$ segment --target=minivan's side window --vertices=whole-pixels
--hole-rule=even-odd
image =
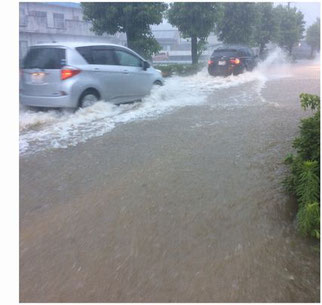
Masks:
[[[92,52],[93,64],[102,65],[116,65],[116,61],[114,59],[114,55],[112,50],[110,49],[94,49],[93,47]]]
[[[60,69],[64,65],[65,59],[65,49],[59,48],[50,48],[43,47],[39,48],[31,48],[24,59],[23,64],[23,69],[31,69],[35,68],[44,69]]]
[[[92,56],[91,52],[91,48],[89,47],[77,47],[76,49],[80,54],[86,61],[89,64],[93,64]]]
[[[117,65],[113,52],[113,50],[107,48],[101,47],[78,47],[77,50],[89,64],[102,65]]]
[[[138,67],[142,67],[142,60],[135,56],[124,51],[119,50],[115,50],[115,53],[120,65],[125,66],[131,66]]]

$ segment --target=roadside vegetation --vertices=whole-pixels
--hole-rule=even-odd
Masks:
[[[189,64],[162,64],[164,65],[158,64],[160,65],[154,65],[154,68],[161,70],[163,78],[164,77],[170,77],[174,75],[183,76],[187,76],[192,75],[200,71],[204,66],[204,64],[197,64],[193,65]]]
[[[318,239],[320,238],[320,97],[315,95],[305,94],[303,92],[300,96],[302,109],[306,110],[310,109],[314,113],[309,118],[302,119],[299,127],[300,131],[300,135],[294,140],[293,145],[297,154],[290,154],[286,157],[285,162],[290,168],[290,174],[284,181],[284,185],[289,192],[295,195],[298,203],[297,222],[299,231],[304,235],[309,235]]]
[[[317,18],[316,22],[309,27],[307,31],[306,40],[306,42],[310,45],[311,49],[311,58],[313,58],[314,51],[320,52],[320,18]]]

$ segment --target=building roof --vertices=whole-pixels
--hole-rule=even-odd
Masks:
[[[164,19],[163,22],[158,25],[154,24],[155,25],[151,25],[151,27],[152,31],[161,30],[179,30],[175,27],[174,27]]]
[[[74,8],[81,8],[81,7],[80,3],[74,2],[48,2],[45,4],[60,6]]]
[[[175,41],[178,37],[178,31],[173,29],[174,30],[153,30],[153,34],[156,39],[175,39]]]

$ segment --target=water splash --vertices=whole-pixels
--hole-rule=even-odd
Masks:
[[[206,67],[198,73],[189,77],[182,77],[176,76],[166,80],[165,86],[154,88],[151,93],[140,102],[118,106],[101,101],[87,108],[77,110],[76,112],[55,110],[45,111],[34,111],[22,106],[20,108],[19,126],[20,130],[20,153],[25,154],[53,148],[66,148],[88,140],[93,137],[100,136],[112,130],[118,125],[145,119],[154,119],[162,115],[183,107],[200,105],[209,102],[207,98],[210,95],[215,96],[224,90],[230,88],[236,88],[239,93],[232,97],[219,100],[215,99],[215,103],[210,107],[239,107],[247,105],[255,99],[261,99],[260,92],[268,79],[285,75],[281,71],[281,65],[288,65],[285,55],[280,49],[276,49],[253,71],[236,76],[222,77],[213,77],[208,74]],[[273,65],[279,68],[277,74],[271,72]],[[239,86],[243,90],[238,90]]]

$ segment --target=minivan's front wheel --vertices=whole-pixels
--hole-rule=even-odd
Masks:
[[[155,81],[153,85],[156,86],[163,86],[162,82],[158,80],[156,81]]]
[[[79,107],[83,108],[91,106],[99,100],[99,94],[94,90],[91,89],[84,91],[81,96],[79,100]]]

